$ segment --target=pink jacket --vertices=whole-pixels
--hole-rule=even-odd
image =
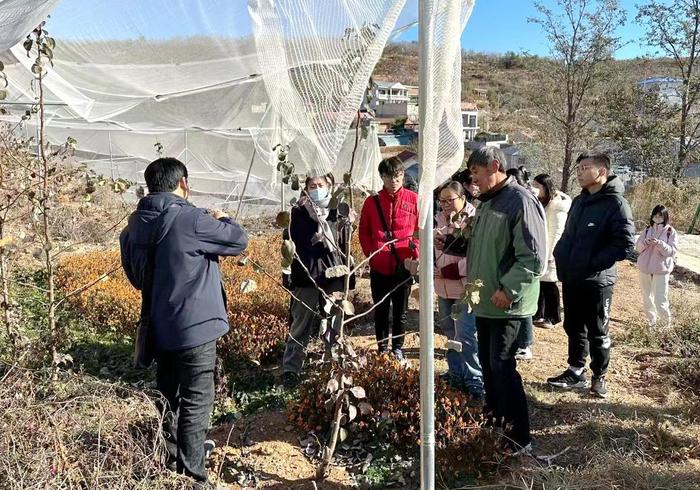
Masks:
[[[467,274],[467,261],[465,256],[455,255],[451,255],[435,249],[435,273],[434,284],[435,292],[439,297],[451,299],[458,299],[462,297],[467,282],[466,278]],[[436,217],[436,233],[451,234],[457,226],[465,224],[459,221],[456,223],[450,222],[450,217],[443,212],[439,212]],[[475,212],[474,206],[467,202],[462,214],[469,217],[474,216]],[[461,279],[447,279],[443,277],[443,269],[448,268],[456,275]]]
[[[677,252],[678,239],[676,230],[669,225],[653,225],[645,229],[640,235],[636,243],[635,248],[638,254],[637,266],[642,273],[651,274],[668,274],[674,269],[674,258]],[[659,244],[651,245],[647,245],[643,242],[648,238],[661,240]]]

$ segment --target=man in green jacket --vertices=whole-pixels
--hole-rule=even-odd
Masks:
[[[544,209],[534,195],[505,174],[505,156],[499,148],[485,147],[472,153],[468,161],[468,166],[479,189],[481,203],[477,208],[468,251],[468,281],[473,282],[480,280],[484,283],[480,291],[481,302],[474,305],[479,347],[479,356],[482,367],[486,396],[485,411],[497,425],[504,427],[508,445],[516,453],[527,452],[531,449],[528,408],[521,377],[517,371],[515,356],[518,333],[522,320],[535,314],[539,295],[539,278],[543,272],[546,261],[546,230]]]

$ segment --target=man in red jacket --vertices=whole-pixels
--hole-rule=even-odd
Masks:
[[[387,351],[389,334],[389,312],[392,305],[393,326],[391,330],[392,340],[392,351],[398,360],[403,360],[403,347],[408,302],[412,281],[411,276],[403,264],[406,259],[418,259],[418,239],[413,237],[418,228],[418,194],[403,187],[404,172],[403,164],[399,158],[393,157],[381,161],[378,169],[383,182],[383,189],[375,196],[371,196],[364,201],[359,224],[359,236],[364,255],[368,257],[376,251],[382,250],[370,259],[370,281],[372,297],[375,304],[375,329],[379,353]],[[389,246],[385,244],[393,240],[397,240]]]

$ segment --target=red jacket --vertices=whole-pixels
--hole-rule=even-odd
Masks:
[[[407,258],[417,259],[419,252],[419,239],[412,236],[418,231],[418,198],[417,193],[402,187],[395,195],[391,196],[384,188],[378,194],[385,219],[393,237],[398,240],[394,245],[401,261]],[[383,246],[386,242],[384,228],[375,203],[375,197],[371,196],[365,200],[361,213],[359,225],[359,238],[363,252],[367,257],[377,250],[383,247],[382,251],[374,256],[370,261],[371,270],[386,275],[393,275],[396,271],[398,266],[396,258],[392,253],[390,246]],[[416,247],[408,247],[411,241]]]

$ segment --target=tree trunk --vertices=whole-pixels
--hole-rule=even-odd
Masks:
[[[562,192],[567,193],[569,192],[569,183],[571,179],[573,159],[573,136],[570,130],[567,129],[564,151],[564,159],[562,169],[562,179],[560,188]]]
[[[12,349],[13,357],[15,357],[17,345],[17,336],[15,330],[13,329],[11,316],[10,314],[11,302],[9,290],[9,274],[7,260],[4,250],[0,251],[0,281],[2,285],[2,296],[1,300],[2,314],[2,319],[5,324],[7,337]],[[0,223],[0,240],[4,238],[4,225]]]

